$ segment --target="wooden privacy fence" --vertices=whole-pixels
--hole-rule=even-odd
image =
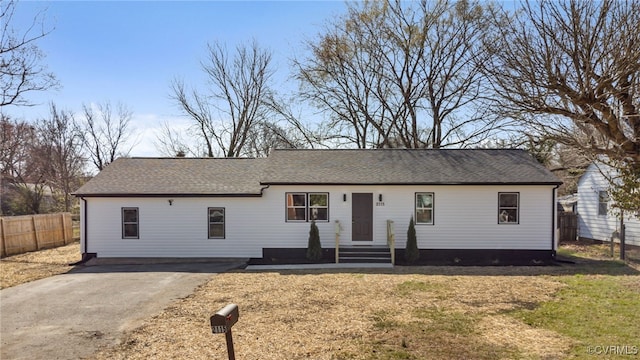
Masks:
[[[577,238],[577,228],[578,222],[577,215],[572,213],[563,213],[558,216],[559,241],[575,241]]]
[[[71,213],[57,213],[55,214],[29,215],[24,216],[0,217],[0,227],[1,257],[9,256],[37,250],[65,245],[74,241],[73,235],[72,218]]]

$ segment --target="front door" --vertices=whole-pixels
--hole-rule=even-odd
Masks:
[[[352,193],[352,241],[373,241],[373,193]]]

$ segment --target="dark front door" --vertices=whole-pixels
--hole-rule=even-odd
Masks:
[[[352,193],[352,241],[373,241],[373,193]]]

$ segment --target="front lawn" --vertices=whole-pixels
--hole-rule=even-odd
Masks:
[[[103,350],[93,356],[99,359],[226,359],[225,335],[212,335],[208,321],[210,316],[227,303],[238,303],[241,317],[233,329],[237,359],[590,359],[630,359],[640,347],[640,268],[637,263],[628,264],[607,258],[606,245],[571,244],[562,247],[560,253],[571,258],[576,263],[542,267],[399,267],[386,271],[303,271],[261,272],[238,271],[217,275],[187,298],[181,299],[128,335],[119,346]],[[80,260],[79,243],[68,246],[5,258],[0,263],[2,288],[69,270],[67,263]]]
[[[608,346],[620,347],[617,355],[640,355],[640,280],[638,276],[580,275],[562,277],[560,280],[568,286],[559,291],[554,300],[542,303],[534,309],[514,311],[513,315],[527,324],[539,328],[546,328],[576,340],[569,353],[576,358],[587,358],[591,353],[604,354]]]
[[[639,347],[637,336],[640,332],[640,274],[634,269],[616,261],[591,261],[586,258],[584,263],[544,267],[400,267],[387,271],[303,271],[261,272],[239,271],[217,275],[190,296],[177,302],[130,334],[121,345],[96,354],[98,359],[163,359],[184,358],[197,359],[226,359],[225,336],[211,333],[208,318],[227,303],[238,303],[241,319],[232,329],[237,359],[531,359],[594,358],[590,352],[603,345]]]

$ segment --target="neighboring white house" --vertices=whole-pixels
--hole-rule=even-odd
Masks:
[[[604,174],[611,178],[612,171],[609,167],[592,163],[587,169],[578,182],[578,199],[577,203],[578,219],[578,235],[582,238],[593,239],[603,241],[610,241],[613,233],[620,231],[620,224],[619,211],[612,206],[613,204],[608,195],[608,191],[610,184]],[[625,243],[631,245],[640,246],[640,221],[636,215],[630,213],[626,215],[624,220],[626,231]],[[619,240],[615,238],[616,243]]]
[[[425,263],[535,263],[552,261],[557,245],[555,232],[556,190],[561,182],[523,150],[425,150],[385,149],[381,150],[275,150],[266,158],[122,158],[115,161],[75,193],[81,200],[81,242],[84,255],[102,257],[238,257],[260,259],[304,257],[311,220],[318,225],[323,249],[329,258],[335,249],[335,227],[339,223],[340,248],[356,247],[362,248],[387,246],[387,220],[394,220],[396,245],[400,258],[405,247],[408,224],[412,216],[415,220],[421,261]]]

